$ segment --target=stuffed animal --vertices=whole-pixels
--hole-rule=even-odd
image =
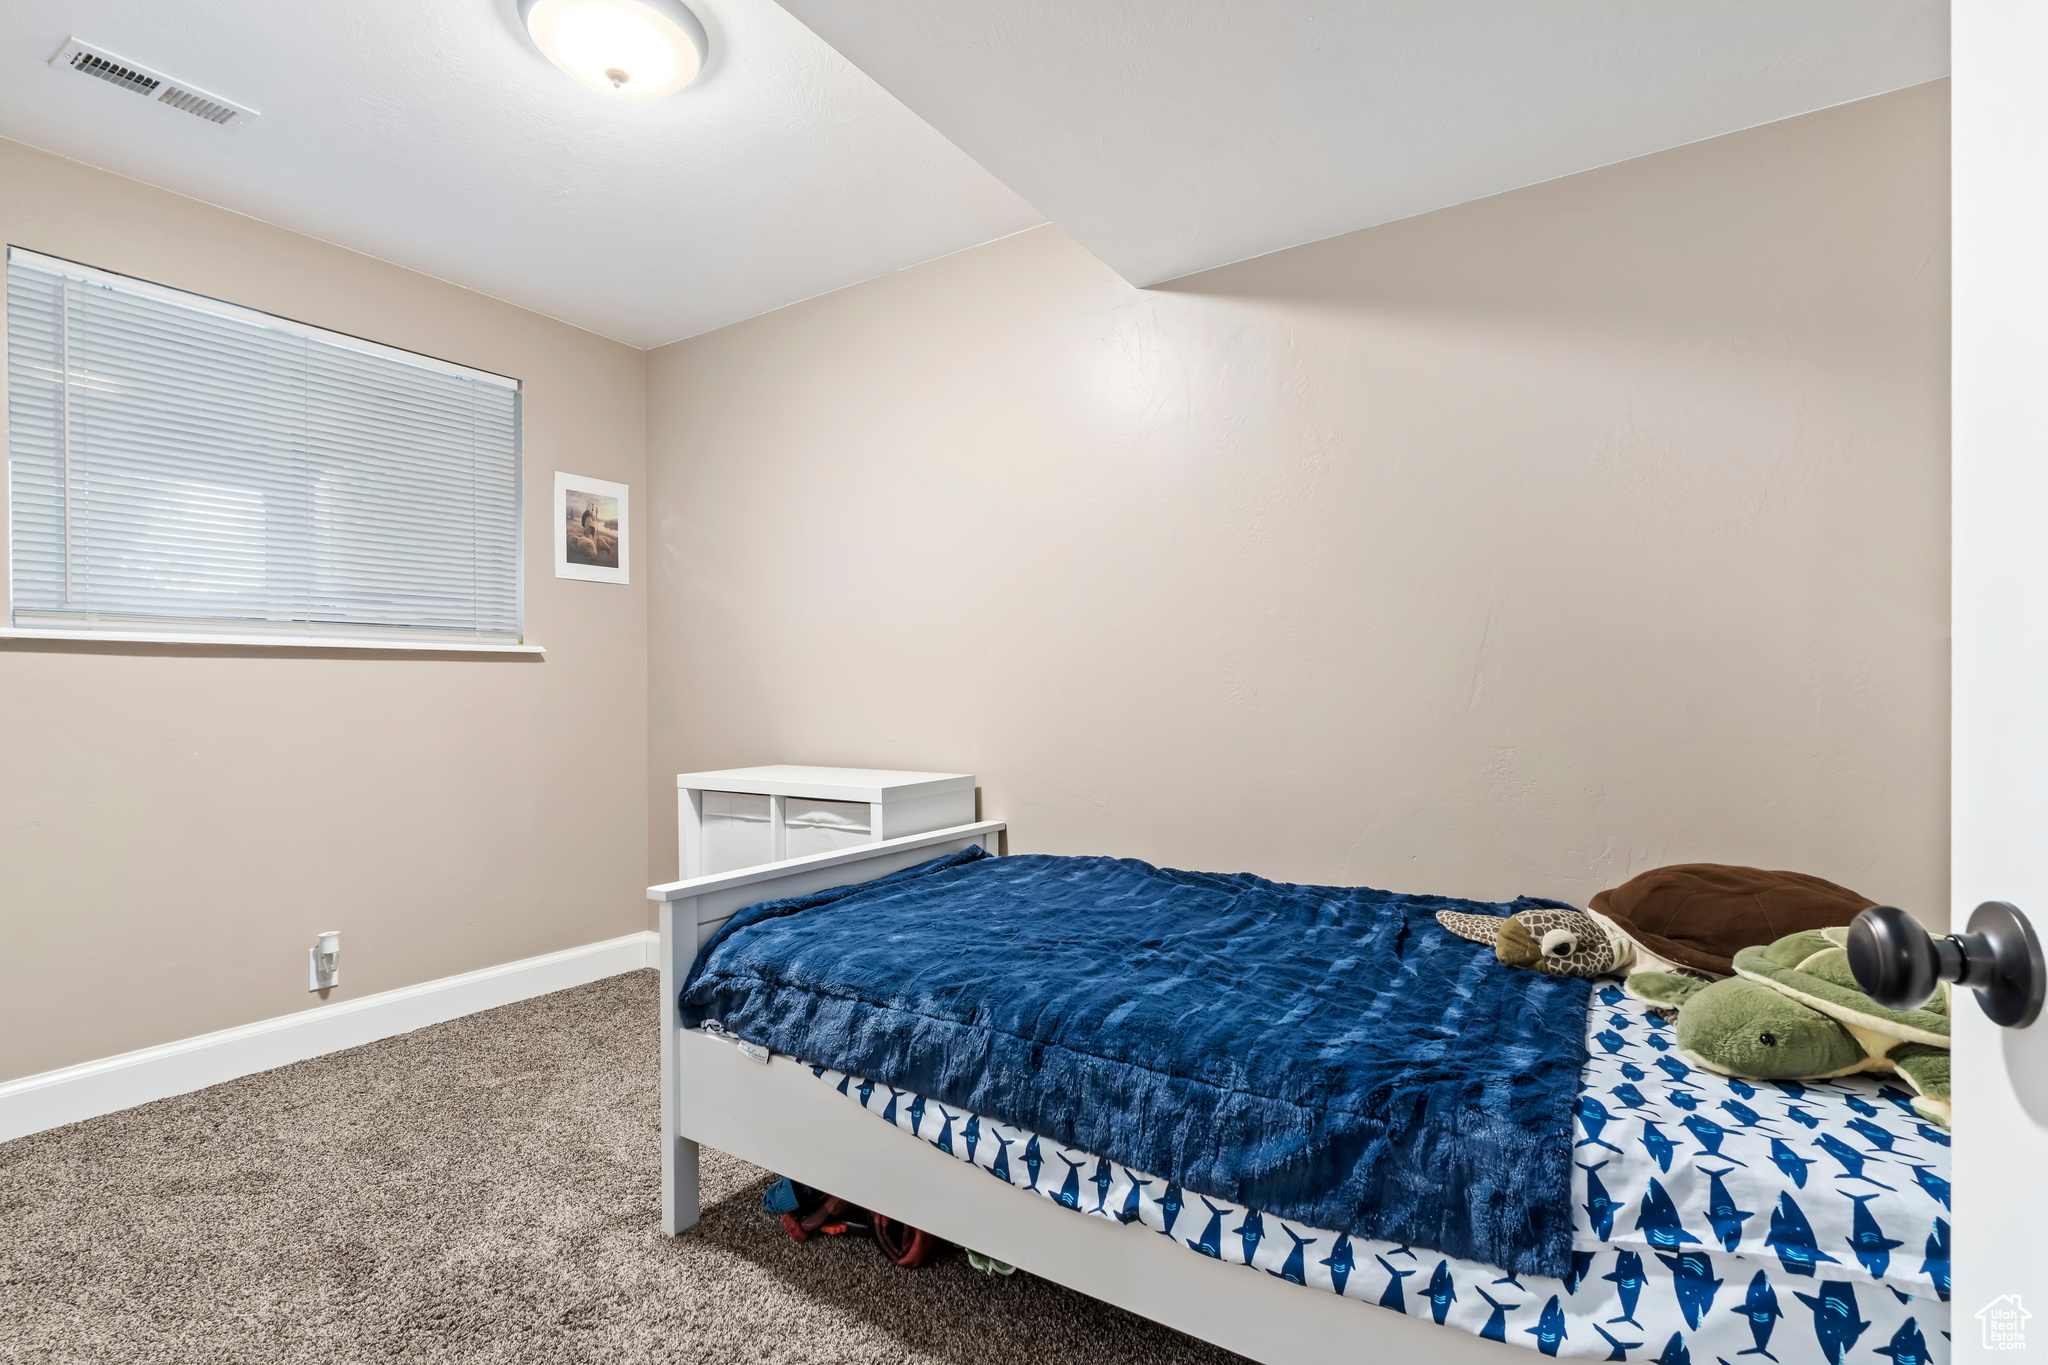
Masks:
[[[1742,949],[1733,958],[1737,976],[1709,983],[1665,973],[1637,973],[1626,978],[1630,995],[1676,1010],[1677,1049],[1688,1062],[1711,1071],[1752,1080],[1820,1080],[1863,1072],[1900,1074],[1917,1092],[1912,1106],[1924,1116],[1946,1127],[1950,1124],[1949,988],[1945,982],[1924,1008],[1901,1011],[1883,1009],[1858,987],[1847,961],[1847,929],[1832,928],[1789,935],[1769,945]]]
[[[1654,971],[1714,980],[1732,975],[1735,953],[1797,932],[1846,925],[1874,902],[1850,890],[1806,874],[1713,864],[1690,864],[1657,868],[1594,896],[1587,911],[1543,908],[1504,917],[1443,911],[1436,918],[1449,931],[1493,948],[1500,961],[1554,975],[1588,977]]]
[[[1604,923],[1588,913],[1570,909],[1540,908],[1505,917],[1440,910],[1436,918],[1445,928],[1462,937],[1492,947],[1500,962],[1552,975],[1581,977],[1622,976],[1637,970],[1690,974],[1690,970],[1646,950],[1611,920]]]

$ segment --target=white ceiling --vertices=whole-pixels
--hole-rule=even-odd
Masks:
[[[641,347],[665,343],[1032,226],[1043,218],[769,0],[695,0],[713,55],[697,85],[658,102],[619,101],[581,87],[538,55],[505,0],[0,0],[0,134],[452,281]],[[45,65],[71,34],[256,109],[260,119],[232,135],[99,81]]]
[[[780,0],[790,11],[1122,276],[1139,286],[1947,75],[1947,0],[1033,0]]]
[[[696,86],[657,102],[616,101],[576,85],[531,48],[508,0],[0,0],[0,133],[476,289],[642,347],[689,336],[1052,219],[1130,281],[1143,284],[1938,77],[1947,72],[1945,0],[895,0],[691,0],[711,36],[712,58]],[[46,62],[73,35],[260,110],[255,125],[234,135]]]

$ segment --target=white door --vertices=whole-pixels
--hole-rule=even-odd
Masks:
[[[1954,324],[1952,922],[1958,930],[1983,899],[2011,900],[2048,931],[2048,0],[1953,0]],[[1971,1001],[1962,1001],[1955,1017],[1954,1276],[1954,1361],[2048,1362],[2048,1021],[2016,1033],[1992,1026]],[[1986,1340],[1986,1308],[2023,1333],[2023,1348]]]

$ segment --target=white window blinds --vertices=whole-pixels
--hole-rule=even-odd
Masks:
[[[521,635],[519,382],[12,248],[7,259],[8,428],[12,623],[18,629],[393,643],[517,642]]]

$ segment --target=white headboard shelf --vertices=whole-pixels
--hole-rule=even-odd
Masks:
[[[969,824],[976,819],[974,774],[781,765],[678,774],[679,872],[689,879]]]

